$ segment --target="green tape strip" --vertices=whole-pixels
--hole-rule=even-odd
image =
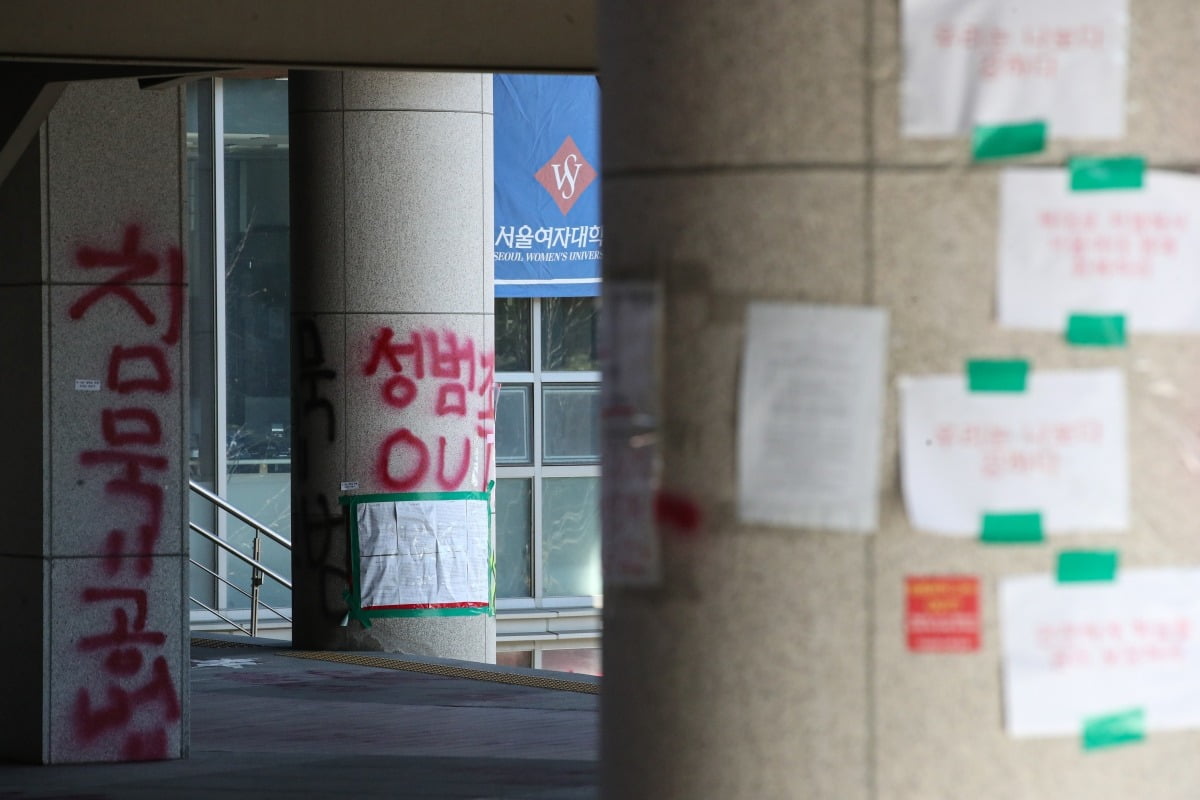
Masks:
[[[1077,551],[1063,551],[1058,554],[1057,567],[1057,580],[1061,583],[1094,582],[1110,582],[1115,580],[1118,568],[1119,556],[1117,551],[1093,551],[1079,550]]]
[[[1133,709],[1117,713],[1085,719],[1082,734],[1082,745],[1084,750],[1093,750],[1142,741],[1145,739],[1145,715],[1143,709]]]
[[[370,617],[363,610],[361,606],[361,553],[357,520],[357,513],[346,514],[349,519],[350,537],[350,555],[351,575],[350,588],[345,594],[345,598],[348,605],[348,616],[361,624],[363,628],[371,627]],[[338,498],[340,502],[346,498]]]
[[[491,549],[491,530],[492,521],[491,495],[492,481],[485,492],[454,491],[450,492],[423,492],[353,495],[339,496],[339,504],[352,507],[363,503],[450,500],[483,500],[488,502],[489,524],[489,605],[484,607],[456,608],[374,609],[361,607],[361,553],[357,517],[356,513],[348,513],[350,532],[351,588],[344,595],[349,607],[347,614],[367,628],[371,627],[371,618],[453,617],[481,615],[495,615],[495,585],[494,554]]]
[[[1004,125],[976,125],[973,134],[973,156],[975,160],[987,160],[1041,152],[1045,149],[1047,136],[1047,126],[1045,121],[1028,122]]]
[[[982,517],[980,538],[983,543],[1004,544],[1037,543],[1044,541],[1041,512],[1019,512],[1017,513],[984,513]]]
[[[364,617],[375,618],[405,618],[428,617],[452,617],[486,615],[492,614],[491,607],[469,607],[467,608],[422,608],[400,609],[364,609],[360,612]],[[369,628],[369,622],[364,625]]]
[[[351,495],[343,495],[338,498],[339,504],[349,506],[365,503],[417,501],[446,500],[487,500],[490,496],[489,492],[453,491],[446,492],[421,492]]]
[[[1118,156],[1109,158],[1095,157],[1074,157],[1069,160],[1070,180],[1071,191],[1117,190],[1124,189],[1142,189],[1144,182],[1145,160],[1142,156]]]
[[[488,560],[489,570],[489,599],[491,615],[495,616],[497,586],[496,571],[496,553],[492,545],[495,535],[495,512],[491,498],[496,483],[495,479],[488,482],[487,491],[489,498],[488,512],[489,516],[489,556]]]
[[[1118,347],[1126,345],[1126,327],[1124,315],[1071,314],[1068,319],[1065,338],[1068,343],[1079,346]]]
[[[1027,360],[975,359],[967,361],[968,389],[972,392],[1025,392],[1030,366]]]
[[[490,607],[494,610],[496,602],[496,561],[495,552],[489,548],[489,557],[488,561],[489,575],[489,597]]]
[[[346,590],[343,594],[343,600],[348,604],[348,616],[361,624],[363,628],[371,628],[371,622],[369,617],[359,605],[357,596],[353,594],[351,590]]]

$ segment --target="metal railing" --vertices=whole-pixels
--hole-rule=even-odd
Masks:
[[[292,547],[290,541],[238,509],[222,498],[193,481],[189,481],[190,489],[195,494],[254,530],[254,536],[251,555],[247,555],[212,532],[193,521],[189,522],[190,529],[223,550],[251,567],[251,584],[249,592],[190,557],[190,563],[250,599],[250,627],[246,628],[193,596],[189,596],[190,601],[230,625],[252,636],[257,636],[259,625],[259,611],[261,606],[290,624],[292,620],[287,615],[261,600],[261,588],[265,578],[270,578],[290,592],[292,588],[291,582],[262,563],[262,539],[264,535],[290,552]]]

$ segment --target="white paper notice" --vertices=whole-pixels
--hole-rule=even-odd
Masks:
[[[1084,719],[1142,708],[1147,730],[1200,728],[1200,569],[1122,570],[1113,583],[1056,583],[1052,576],[1021,576],[1003,580],[1000,589],[1000,615],[1003,659],[1006,727],[1009,734],[1018,737],[1080,735]]]
[[[910,137],[944,137],[970,133],[977,124],[990,125],[1045,120],[1051,137],[1118,138],[1124,133],[1128,24],[1127,0],[903,0],[903,37],[905,68],[903,83],[903,134]]]
[[[1124,530],[1129,520],[1125,389],[1123,375],[1116,370],[1058,372],[1034,370],[1029,374],[1026,391],[1020,393],[968,392],[966,374],[900,378],[901,448],[903,493],[910,521],[919,530],[948,535],[979,536],[983,514],[1041,512],[1044,532]]]
[[[1124,314],[1130,331],[1200,331],[1200,178],[1162,171],[1145,171],[1142,190],[1071,191],[1069,172],[1057,169],[1009,169],[1002,176],[997,311],[1001,326],[1062,331],[1071,313]]]
[[[486,500],[433,500],[371,503],[358,503],[356,507],[359,554],[361,608],[365,609],[416,608],[490,603],[488,506]]]
[[[604,475],[602,483],[602,511],[604,523],[603,568],[605,579],[610,585],[653,586],[661,581],[660,545],[653,513],[654,496],[658,486],[658,351],[661,301],[658,286],[649,283],[610,281],[604,286],[601,353],[606,365],[602,405],[605,428],[604,445]]]
[[[877,528],[879,468],[887,315],[882,309],[759,303],[749,305],[739,403],[738,454],[739,515],[742,521],[790,526],[869,532]]]

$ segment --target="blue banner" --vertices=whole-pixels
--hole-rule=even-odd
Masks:
[[[594,76],[506,75],[493,75],[495,202],[495,297],[571,297],[599,295],[602,240],[600,189],[599,87]]]

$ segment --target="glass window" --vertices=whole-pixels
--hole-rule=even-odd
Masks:
[[[528,372],[531,368],[531,346],[532,340],[531,301],[523,298],[497,298],[495,302],[495,354],[497,371],[520,372]]]
[[[599,369],[596,348],[596,328],[598,316],[598,299],[590,297],[578,298],[546,298],[542,300],[541,336],[542,358],[542,369],[549,371],[593,371]]]
[[[189,309],[191,366],[189,415],[192,476],[285,537],[290,537],[290,415],[291,399],[289,321],[289,153],[287,81],[271,79],[210,79],[192,83],[187,92]],[[253,531],[229,517],[193,509],[193,517],[248,555],[252,552]],[[193,544],[200,560],[248,592],[251,569],[231,556],[211,557],[211,546]],[[242,594],[220,582],[212,592],[193,587],[195,596],[211,598],[220,610],[246,610],[250,601]],[[290,553],[273,543],[264,540],[261,557],[268,567],[285,576],[290,574]],[[262,600],[280,609],[291,606],[290,592],[270,579],[263,583]],[[216,342],[224,341],[224,361],[218,362]],[[193,570],[197,584],[203,581],[203,570]]]
[[[498,596],[512,599],[527,598],[540,607],[547,598],[557,598],[550,605],[563,606],[563,598],[579,598],[572,602],[589,606],[600,592],[598,487],[600,474],[599,419],[600,387],[596,378],[595,335],[598,304],[595,298],[535,298],[496,302],[496,348],[512,371],[496,373],[502,387],[497,410],[497,468],[496,535],[509,538],[497,547],[497,571],[511,583],[501,581]],[[553,369],[553,382],[544,381]],[[535,352],[527,358],[531,341]]]
[[[213,214],[214,208],[213,81],[198,81],[187,85],[187,178],[188,234],[186,241],[186,262],[188,266],[189,337],[189,461],[191,478],[211,489],[215,486],[216,446],[220,438],[216,433],[215,357],[216,349],[213,239]]]
[[[218,604],[215,579],[211,576],[217,569],[215,546],[195,532],[190,530],[190,559],[203,566],[189,565],[189,595],[212,608]],[[189,491],[189,520],[210,532],[216,530],[214,507]]]
[[[285,537],[290,538],[291,474],[286,472],[230,474],[227,486],[227,495],[230,503]],[[291,552],[266,537],[262,537],[261,561],[273,571],[286,577],[291,573]],[[251,555],[253,551],[254,529],[232,518],[227,518],[227,540],[242,552]],[[262,585],[261,601],[278,608],[285,608],[291,605],[290,592],[274,580],[266,579]],[[230,556],[227,560],[228,579],[236,585],[248,590],[251,583],[251,567],[239,559]],[[231,589],[228,595],[228,608],[249,608],[250,599]],[[268,612],[264,612],[264,619],[274,617]]]
[[[517,385],[502,385],[497,406],[496,439],[496,464],[532,464],[532,385]]]
[[[532,560],[531,556],[532,514],[532,481],[528,479],[498,479],[495,486],[496,526],[496,591],[498,597],[532,597]]]
[[[496,664],[500,666],[519,667],[532,667],[533,661],[533,653],[530,649],[521,651],[499,651],[496,655]]]
[[[289,205],[287,107],[287,81],[268,80],[224,80],[225,253],[227,454],[231,473],[256,474],[287,471],[290,454],[289,257]],[[254,506],[245,507],[246,512],[256,515]]]
[[[285,136],[289,133],[288,110],[288,84],[286,79],[225,79],[223,102],[225,113],[225,133],[259,138],[281,135]]]
[[[543,462],[549,464],[598,463],[600,458],[599,416],[600,388],[595,384],[548,384],[543,387]]]
[[[600,477],[577,478],[545,478],[542,483],[543,505],[542,556],[544,593],[548,596],[601,595],[599,495]]]
[[[290,536],[290,398],[289,291],[290,285],[287,84],[284,80],[223,80],[225,201],[226,413],[227,496],[232,504],[286,536]],[[263,562],[286,576],[290,571],[290,557],[273,545],[264,545]],[[231,522],[227,536],[244,552],[250,552],[252,530]],[[263,584],[263,598],[267,603],[288,605],[287,591],[271,580]],[[230,579],[239,586],[248,585],[250,570],[241,560],[229,559]],[[229,607],[247,606],[249,601],[237,592],[229,594]]]
[[[185,258],[188,268],[189,381],[188,430],[189,477],[211,490],[216,486],[217,456],[216,386],[215,300],[213,273],[214,144],[213,93],[212,81],[189,82],[186,93],[186,188],[188,225]],[[190,555],[202,567],[190,566],[189,594],[211,608],[219,604],[215,579],[211,575],[218,567],[215,546],[194,532],[189,532]],[[216,531],[215,516],[208,502],[198,502],[195,494],[189,493],[190,519],[209,532]]]
[[[542,669],[598,676],[602,674],[601,652],[600,648],[578,648],[576,649],[547,649],[542,651]]]

